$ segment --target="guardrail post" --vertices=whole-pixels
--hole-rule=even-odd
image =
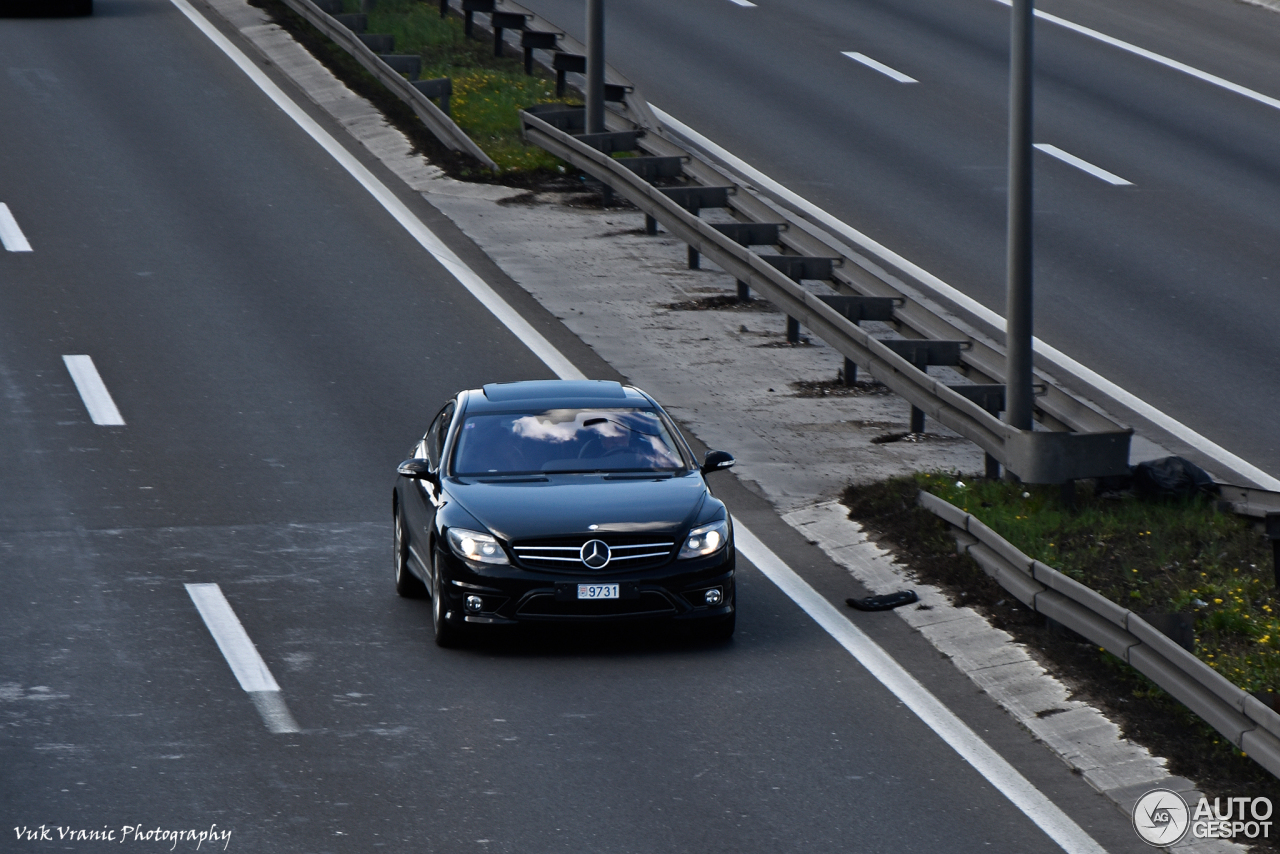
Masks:
[[[797,318],[787,315],[786,339],[789,344],[796,344],[800,343],[800,325]]]
[[[700,254],[698,250],[692,246],[688,246],[688,269],[695,270],[700,269]]]
[[[427,98],[438,100],[441,111],[447,116],[451,114],[450,106],[452,89],[451,78],[446,77],[423,81],[419,80],[413,81],[412,85]]]
[[[963,385],[948,385],[950,389],[976,403],[995,418],[1005,409],[1006,387],[1001,384],[965,384]],[[999,461],[988,452],[984,452],[984,477],[990,480],[998,479],[1001,473]]]
[[[855,325],[860,325],[861,320],[890,321],[894,320],[894,308],[900,301],[891,297],[831,295],[819,297],[827,304],[836,310]],[[853,387],[857,381],[857,364],[846,356],[844,360],[843,376],[844,386]]]
[[[658,234],[658,223],[655,217],[649,214],[645,214],[645,234],[652,236]]]
[[[747,283],[740,280],[736,280],[737,290],[737,301],[741,303],[746,303],[752,301],[750,289]]]
[[[529,20],[524,13],[500,12],[496,10],[490,13],[490,25],[494,35],[494,57],[503,57],[504,30],[509,29],[517,29],[523,32]]]
[[[492,14],[495,10],[495,0],[463,0],[462,5],[464,16],[464,36],[471,37],[473,33],[473,14],[477,12]]]
[[[449,8],[449,0],[440,0],[439,9],[440,7],[440,17],[443,18],[447,17],[448,12]]]
[[[880,343],[891,349],[918,369],[926,373],[929,366],[956,366],[961,364],[960,352],[968,346],[969,342],[963,341],[943,341],[932,339],[880,339]],[[910,433],[924,433],[925,416],[924,411],[912,404],[910,420]]]
[[[521,45],[523,52],[525,75],[533,75],[534,50],[538,49],[554,51],[556,47],[561,34],[552,32],[542,32],[525,29],[521,35]]]
[[[553,67],[556,73],[556,95],[558,99],[564,97],[567,87],[567,73],[573,73],[586,74],[586,57],[581,55],[562,52],[557,52],[553,57]]]
[[[604,45],[605,32],[603,0],[587,0],[586,28],[587,32],[586,105],[586,133],[601,133],[605,130],[604,113],[605,52]]]

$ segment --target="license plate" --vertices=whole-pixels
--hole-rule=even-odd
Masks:
[[[577,597],[579,600],[590,599],[615,599],[619,598],[619,585],[615,583],[613,584],[579,584],[577,587]]]

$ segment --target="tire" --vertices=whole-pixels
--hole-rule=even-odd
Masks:
[[[398,595],[405,598],[420,598],[426,594],[426,586],[413,574],[408,565],[409,555],[408,543],[405,535],[402,517],[398,509],[394,513],[393,553],[395,588]]]
[[[461,645],[465,636],[465,630],[461,627],[449,623],[445,618],[446,605],[441,576],[436,570],[433,574],[432,599],[432,618],[435,642],[437,646],[444,648],[454,648]]]

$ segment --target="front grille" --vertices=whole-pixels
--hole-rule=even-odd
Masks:
[[[669,536],[646,534],[604,534],[597,536],[578,536],[521,541],[514,543],[512,547],[519,565],[525,568],[558,573],[599,575],[640,571],[660,566],[668,562],[672,557],[676,544]],[[610,560],[603,568],[593,569],[582,562],[580,554],[585,543],[599,539],[610,547]]]

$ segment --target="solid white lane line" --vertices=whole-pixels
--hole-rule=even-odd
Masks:
[[[32,248],[19,226],[9,207],[4,203],[0,203],[0,241],[8,252],[31,252]]]
[[[105,426],[123,426],[125,422],[89,355],[64,355],[63,360],[94,424]]]
[[[406,207],[393,193],[277,87],[262,71],[185,0],[170,1],[208,38],[221,50],[278,106],[370,193],[410,234],[426,250],[531,351],[560,377],[582,379],[586,377],[522,317]]]
[[[220,589],[216,583],[185,584],[189,595],[243,690],[249,694],[271,732],[298,732],[299,728],[285,705],[279,686]]]
[[[843,51],[843,55],[872,69],[883,74],[900,83],[914,83],[918,81],[886,65],[857,52],[849,51]]]
[[[729,1],[741,7],[748,8],[753,8],[757,5],[749,0],[731,0]]]
[[[735,517],[734,525],[737,550],[777,586],[842,646],[883,685],[1068,854],[1105,854],[1104,849],[1088,834],[941,702],[895,660],[798,575]]]
[[[1002,331],[1005,327],[1004,318],[924,269],[896,253],[800,196],[652,104],[652,110],[661,123],[729,166],[756,185],[778,196],[867,252],[906,272],[942,297],[953,302],[983,321]],[[1082,364],[1036,338],[1033,343],[1035,352],[1060,371],[1071,374],[1081,382],[1097,389],[1177,438],[1215,460],[1231,473],[1253,481],[1265,490],[1280,491],[1280,480],[1220,446]]]
[[[1170,68],[1273,108],[1280,109],[1280,99],[1274,98],[1151,51],[1042,11],[1036,10],[1035,15],[1044,20]],[[1003,5],[1012,6],[1011,0],[995,0]]]
[[[1043,152],[1102,180],[1116,186],[1132,186],[1131,182],[1049,144],[1034,144],[1035,148]]]

